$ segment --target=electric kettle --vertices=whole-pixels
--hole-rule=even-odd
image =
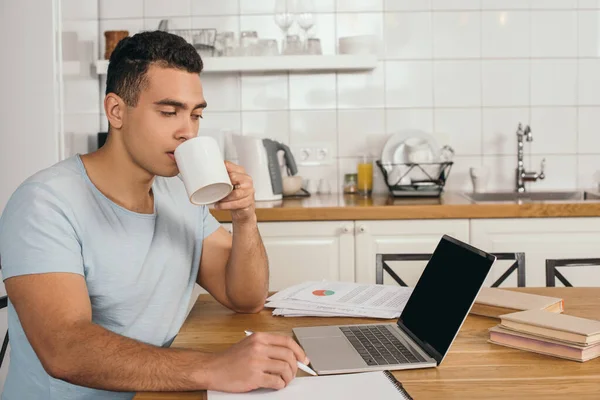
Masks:
[[[239,164],[245,168],[247,174],[252,177],[254,184],[256,201],[270,201],[283,199],[283,180],[278,155],[280,151],[283,152],[283,159],[288,175],[293,176],[298,173],[296,163],[292,153],[288,146],[275,140],[258,138],[248,136],[232,135],[232,140],[235,147]]]

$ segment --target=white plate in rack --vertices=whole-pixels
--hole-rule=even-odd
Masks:
[[[410,129],[400,131],[394,134],[386,141],[381,154],[381,161],[388,174],[388,184],[393,185],[400,183],[399,180],[405,173],[409,167],[403,166],[393,166],[389,164],[398,164],[409,163],[406,157],[405,145],[405,141],[411,138],[420,138],[425,140],[429,144],[434,162],[438,162],[440,155],[440,148],[435,138],[431,135],[423,131],[414,129]],[[408,176],[411,181],[428,179],[427,175],[418,167],[413,167]],[[421,166],[430,176],[436,176],[439,172],[440,166],[436,165]]]
[[[386,141],[381,154],[381,160],[383,164],[398,163],[409,163],[405,156],[405,146],[404,142],[408,139],[413,138],[421,138],[427,141],[431,150],[434,160],[439,160],[440,153],[440,149],[435,138],[431,135],[423,131],[417,130],[403,130],[394,134]]]

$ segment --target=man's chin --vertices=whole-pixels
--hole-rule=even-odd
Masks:
[[[157,176],[164,177],[168,177],[168,178],[177,176],[179,173],[178,167],[174,169],[167,169],[160,171],[156,171],[155,174]]]

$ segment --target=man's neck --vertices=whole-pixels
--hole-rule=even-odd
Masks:
[[[131,211],[139,213],[150,214],[154,213],[154,200],[152,190],[153,176],[134,163],[128,154],[113,143],[107,142],[102,148],[97,151],[81,157],[89,177],[92,182],[104,195],[117,204]]]

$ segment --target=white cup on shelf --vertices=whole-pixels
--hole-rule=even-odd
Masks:
[[[489,168],[484,166],[477,167],[470,167],[470,174],[473,187],[473,191],[478,193],[485,192],[487,186],[489,174]]]

